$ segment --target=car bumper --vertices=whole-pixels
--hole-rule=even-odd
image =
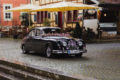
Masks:
[[[75,54],[86,53],[88,51],[85,49],[83,50],[53,50],[52,53],[57,54]]]

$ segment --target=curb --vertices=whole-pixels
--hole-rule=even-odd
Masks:
[[[92,78],[80,75],[73,75],[59,71],[53,69],[40,67],[41,66],[36,66],[28,64],[23,64],[25,63],[19,64],[21,63],[18,64],[16,63],[3,60],[0,60],[0,64],[12,67],[13,68],[19,69],[25,71],[35,74],[46,77],[51,78],[54,80],[98,80],[93,78]]]

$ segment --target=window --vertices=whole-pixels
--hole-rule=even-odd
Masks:
[[[50,12],[48,12],[48,17],[50,20],[51,17]]]
[[[11,18],[11,14],[9,13],[5,13],[5,17],[6,19],[10,19]]]
[[[37,12],[37,23],[43,23],[43,11],[39,12]]]
[[[37,20],[37,16],[38,15],[34,14],[34,22],[38,21]]]
[[[32,30],[29,34],[29,36],[33,36],[31,37],[35,36],[35,30]]]
[[[43,33],[43,31],[38,29],[36,31],[36,36],[41,36]]]
[[[67,14],[67,22],[72,22],[72,11],[68,11]]]
[[[11,21],[12,19],[12,12],[6,12],[4,11],[12,8],[12,4],[5,4],[3,5],[4,13],[4,20],[7,21]]]
[[[41,23],[43,23],[44,14],[42,10],[41,12],[41,16],[40,14],[41,18],[39,19],[41,19]]]
[[[25,20],[27,16],[25,15],[29,14],[25,12],[21,12],[20,15],[20,20],[23,21]]]
[[[47,28],[45,29],[44,30],[45,34],[52,33],[61,33],[61,29],[53,28]]]
[[[77,9],[76,11],[75,9],[73,12],[73,21],[77,21],[78,13]]]
[[[44,13],[46,19],[48,16],[48,12],[46,11]]]
[[[45,18],[46,19],[49,17],[51,16],[49,16],[47,11],[40,11],[42,12],[37,12],[37,23],[43,23]]]
[[[6,10],[10,9],[10,6],[5,6],[5,10]]]
[[[37,23],[40,23],[40,12],[37,12]]]

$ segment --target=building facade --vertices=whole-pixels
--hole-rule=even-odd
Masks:
[[[22,13],[18,12],[6,12],[5,10],[11,9],[11,8],[26,4],[30,3],[30,1],[28,0],[0,0],[0,25],[1,25],[3,29],[7,30],[13,26],[17,26],[20,25],[20,14]]]
[[[61,12],[48,12],[46,11],[42,12],[44,11],[38,12],[37,13],[37,21],[35,25],[38,26],[44,26],[44,20],[47,19],[50,21],[50,26],[57,26],[62,28],[73,27],[75,26],[76,22],[79,22],[81,20],[78,20],[78,16],[81,17],[82,15],[82,11],[79,11],[75,10],[73,11],[68,11],[63,13]],[[60,2],[65,1],[73,2],[82,4],[84,2],[81,0],[32,0],[31,3],[37,5],[41,6],[51,4]]]

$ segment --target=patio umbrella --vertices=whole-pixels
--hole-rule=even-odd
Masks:
[[[63,1],[63,2],[56,3],[47,5],[40,7],[37,8],[32,10],[33,11],[44,11],[57,12],[61,11],[62,12],[74,10],[78,10],[91,9],[96,9],[100,8],[92,5],[90,5],[82,4],[70,2]],[[66,21],[65,17],[64,15],[64,18]]]
[[[47,11],[56,12],[61,11],[62,12],[66,11],[77,10],[90,9],[98,9],[98,7],[91,5],[81,4],[70,2],[63,1],[63,2],[56,3],[44,6],[33,9],[32,11]]]
[[[39,7],[40,6],[37,6],[32,4],[28,4],[26,5],[22,5],[8,10],[5,11],[8,12],[28,12],[29,14],[29,27],[30,25],[30,18],[31,10]]]
[[[31,12],[31,10],[32,10],[39,7],[40,6],[38,6],[31,4],[26,4],[28,5],[23,5],[16,7],[13,8],[5,11],[10,12],[16,12],[14,11],[23,12]]]

